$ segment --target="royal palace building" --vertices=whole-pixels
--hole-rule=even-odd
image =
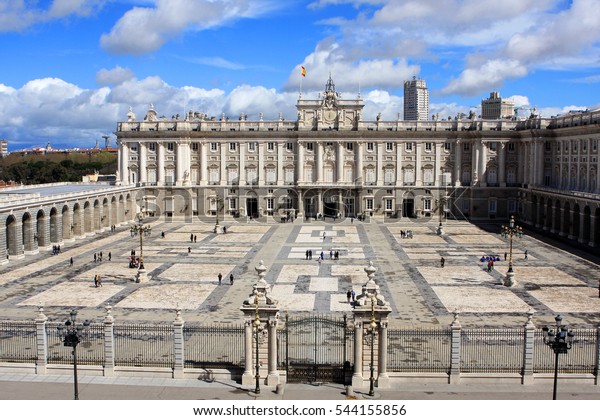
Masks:
[[[506,119],[488,120],[483,119],[411,121],[383,121],[379,115],[375,121],[363,121],[363,99],[341,99],[330,77],[319,99],[297,99],[297,120],[264,121],[262,117],[250,122],[244,114],[232,121],[223,114],[218,118],[190,112],[183,117],[159,118],[152,105],[140,122],[130,110],[127,121],[118,123],[116,135],[120,146],[119,178],[122,185],[137,185],[144,188],[143,205],[148,213],[158,213],[168,218],[211,216],[219,212],[234,218],[287,217],[377,217],[390,219],[440,217],[479,219],[505,219],[512,214],[524,224],[595,246],[600,240],[600,173],[599,169],[600,111],[585,111],[552,118],[531,117],[523,120]]]

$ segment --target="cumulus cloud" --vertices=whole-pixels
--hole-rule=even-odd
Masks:
[[[54,0],[48,9],[36,7],[39,2],[30,0],[0,0],[0,32],[5,32],[20,31],[36,24],[67,17],[72,15],[81,16],[88,16],[102,7],[107,0]]]
[[[135,7],[124,14],[115,25],[108,34],[102,34],[100,41],[101,47],[114,54],[125,54],[140,55],[158,50],[169,40],[188,30],[193,30],[197,31],[219,26],[238,19],[254,17],[268,12],[276,7],[277,2],[266,0],[156,0],[154,7]]]
[[[96,83],[100,85],[105,86],[118,85],[128,80],[135,78],[134,72],[127,68],[123,68],[117,65],[114,69],[102,69],[97,72],[96,77]]]

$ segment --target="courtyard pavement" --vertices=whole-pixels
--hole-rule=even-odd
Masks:
[[[148,322],[152,321],[171,322],[178,307],[185,322],[242,322],[241,306],[258,278],[254,269],[262,260],[267,267],[266,278],[283,313],[352,313],[345,294],[351,288],[358,294],[367,279],[364,269],[370,260],[377,269],[375,280],[392,309],[389,326],[413,328],[447,326],[452,322],[454,310],[460,312],[460,323],[466,327],[520,327],[526,322],[528,311],[534,311],[535,325],[551,324],[558,313],[571,327],[592,328],[600,325],[599,267],[594,257],[583,258],[580,252],[562,250],[525,232],[522,238],[513,240],[513,262],[518,285],[509,288],[501,285],[509,263],[503,258],[508,249],[508,240],[501,237],[499,226],[479,227],[466,222],[445,221],[443,236],[436,235],[437,223],[403,220],[387,223],[380,221],[361,222],[347,220],[332,222],[297,220],[293,223],[260,224],[254,220],[245,224],[226,219],[227,234],[214,234],[212,224],[152,222],[152,235],[143,239],[144,265],[151,278],[147,283],[135,283],[136,269],[127,268],[132,248],[139,257],[139,237],[131,237],[128,225],[61,245],[61,254],[53,255],[47,249],[0,266],[0,309],[3,319],[33,320],[41,304],[50,320],[64,320],[72,308],[79,309],[79,319],[101,320],[109,304],[117,321]],[[490,272],[480,258],[491,255],[500,257]],[[95,288],[93,278],[97,273],[102,279],[102,287]],[[104,259],[94,262],[93,256],[101,252]],[[412,231],[413,238],[403,237],[402,231]],[[312,259],[306,259],[306,250],[312,250]],[[218,273],[223,275],[222,284],[218,284]],[[446,266],[439,266],[443,256]],[[340,259],[330,258],[337,252]],[[322,251],[324,260],[317,261]],[[231,286],[230,273],[235,280]]]

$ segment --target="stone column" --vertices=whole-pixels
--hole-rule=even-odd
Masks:
[[[178,140],[175,144],[175,162],[176,168],[175,181],[175,185],[179,186],[183,185],[183,181],[185,168],[185,164],[183,156],[182,144]]]
[[[277,148],[277,185],[284,185],[284,181],[283,166],[284,163],[283,152],[285,145],[284,143],[275,143],[275,144]]]
[[[595,247],[595,241],[599,238],[596,238],[596,227],[597,219],[595,215],[590,215],[590,241],[588,245],[591,247]]]
[[[480,186],[484,187],[487,186],[487,149],[488,145],[486,141],[485,143],[481,140],[479,143],[480,152],[479,173],[478,178],[480,181]]]
[[[356,162],[355,164],[356,168],[355,179],[355,183],[358,187],[363,185],[363,162],[364,144],[362,141],[358,141],[357,144]],[[356,213],[356,208],[355,211]]]
[[[264,160],[265,162],[264,147],[265,147],[264,142],[260,141],[258,143],[258,169],[257,167],[258,185],[260,186],[264,186],[265,184],[265,175]]]
[[[43,306],[38,306],[38,314],[35,320],[36,328],[36,351],[37,355],[36,360],[36,374],[46,375],[47,371],[48,345],[46,328],[47,318],[44,312]]]
[[[433,145],[435,149],[434,176],[434,185],[438,187],[442,187],[444,186],[442,178],[443,171],[442,170],[442,163],[441,152],[443,147],[442,143],[434,143]]]
[[[461,186],[461,182],[462,172],[461,168],[462,166],[462,144],[461,139],[457,139],[455,146],[455,168],[454,185],[457,187]]]
[[[200,150],[201,154],[200,161],[200,185],[205,187],[208,183],[208,175],[207,160],[208,162],[207,155],[207,144],[204,142],[200,142]]]
[[[506,187],[506,142],[499,142],[498,147],[498,167],[499,165],[498,177],[499,187]]]
[[[385,145],[384,143],[376,143],[377,148],[376,155],[376,186],[383,186],[384,184],[383,167],[384,163],[383,156],[383,152]]]
[[[139,142],[138,146],[139,154],[139,180],[141,185],[144,185],[147,181],[147,146],[144,142]]]
[[[24,258],[24,247],[22,231],[22,224],[21,217],[17,217],[15,214],[15,220],[8,229],[12,232],[9,236],[8,245],[9,255],[11,259],[20,259]]]
[[[527,314],[528,318],[524,326],[524,342],[523,369],[522,384],[526,385],[533,383],[534,346],[535,332],[535,327],[532,321],[533,314],[535,313],[531,309]]]
[[[423,180],[422,173],[422,150],[423,144],[419,141],[414,143],[416,143],[415,150],[416,148],[415,157],[415,186],[422,186],[422,178]]]
[[[129,185],[131,184],[129,172],[129,145],[125,142],[121,142],[121,178],[124,185]]]
[[[227,185],[228,181],[227,166],[227,145],[228,144],[224,143],[220,145],[220,185]]]
[[[184,375],[185,347],[184,346],[185,343],[184,338],[184,334],[183,330],[184,326],[184,321],[181,316],[181,310],[177,308],[175,320],[173,321],[174,339],[174,353],[175,359],[174,363],[173,378],[176,379],[183,379]]]
[[[362,321],[358,320],[355,317],[354,324],[354,369],[352,379],[352,386],[357,388],[363,386],[363,378],[362,374],[363,368],[362,362],[363,356],[363,328]]]
[[[460,362],[461,340],[461,327],[460,323],[458,319],[459,313],[455,309],[454,314],[454,319],[451,325],[451,361],[449,383],[451,384],[455,384],[460,382]]]
[[[480,142],[473,141],[471,144],[471,148],[472,152],[471,161],[472,166],[471,170],[472,174],[471,185],[475,186],[479,183],[480,179],[480,166],[479,168],[480,160]]]
[[[366,383],[370,385],[371,373],[371,364],[369,360],[369,369],[365,373],[363,362],[365,355],[371,355],[371,351],[376,352],[377,360],[373,353],[373,378],[378,387],[389,387],[389,381],[386,368],[381,366],[387,363],[387,319],[391,310],[374,280],[376,269],[370,260],[368,266],[363,269],[367,275],[368,281],[363,285],[361,294],[357,297],[353,310],[355,326],[355,367],[352,382],[352,387],[362,387]],[[371,339],[367,342],[363,339],[365,332]],[[375,340],[376,333],[378,342],[370,340]],[[374,348],[377,342],[377,349]]]
[[[304,181],[304,143],[299,141],[297,143],[297,162],[296,166],[297,172],[297,176],[296,178],[298,183],[303,183]]]
[[[323,146],[322,142],[318,141],[317,140],[316,145],[315,161],[316,171],[316,180],[318,184],[322,183],[323,181]]]
[[[339,183],[343,181],[344,179],[343,175],[344,161],[344,144],[341,140],[337,144],[337,154],[336,165],[337,173],[335,182]]]
[[[109,305],[105,306],[106,314],[103,321],[104,327],[104,353],[105,357],[104,368],[104,376],[110,377],[114,376],[115,364],[115,351],[114,328],[114,319],[111,313],[112,307]]]
[[[245,168],[246,164],[245,159],[245,150],[246,144],[240,141],[239,146],[239,185],[241,186],[246,184],[246,175]]]
[[[403,148],[404,144],[402,143],[398,143],[396,149],[396,183],[395,181],[396,186],[403,186],[402,172]]]
[[[277,368],[277,323],[279,316],[279,310],[276,300],[270,295],[270,287],[265,279],[267,269],[262,260],[255,269],[259,279],[253,286],[253,291],[243,303],[241,309],[244,315],[245,321],[245,370],[242,376],[242,385],[252,385],[256,383],[256,352],[258,352],[260,384],[277,385],[281,379]]]
[[[156,143],[158,148],[157,175],[157,186],[164,186],[166,181],[165,176],[165,147],[164,142],[160,141]]]
[[[575,232],[573,233],[577,235],[577,239],[578,243],[584,243],[584,236],[585,224],[584,222],[585,218],[585,214],[582,210],[579,215],[579,232]],[[590,236],[592,236],[594,231],[590,231]]]

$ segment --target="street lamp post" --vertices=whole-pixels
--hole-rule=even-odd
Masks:
[[[369,326],[369,332],[371,337],[370,350],[370,377],[369,379],[370,383],[369,392],[368,396],[374,396],[374,380],[375,382],[374,373],[374,346],[376,331],[377,324],[375,318],[375,296],[371,296],[371,318]]]
[[[259,335],[261,328],[261,323],[259,315],[259,306],[258,293],[255,296],[255,319],[253,323],[255,331],[255,343],[256,347],[255,356],[255,394],[260,394],[260,375],[259,368],[260,370],[259,349]]]
[[[74,399],[79,400],[78,386],[77,365],[77,346],[85,336],[89,333],[90,325],[90,321],[88,320],[84,321],[83,324],[76,325],[76,321],[77,311],[73,309],[70,313],[70,319],[66,320],[63,327],[62,325],[57,327],[59,336],[63,339],[63,346],[72,347],[73,362],[74,370]]]
[[[137,216],[138,222],[133,226],[130,229],[131,236],[133,237],[137,235],[140,239],[140,254],[138,272],[136,278],[136,282],[140,283],[148,280],[145,269],[143,259],[143,236],[150,236],[152,230],[150,226],[143,224],[143,215],[140,211]]]
[[[544,343],[550,347],[554,351],[555,355],[554,377],[553,396],[553,400],[557,399],[558,372],[559,358],[559,354],[566,354],[572,347],[574,337],[574,333],[568,329],[568,325],[562,325],[562,317],[558,314],[555,318],[556,324],[556,329],[554,330],[550,329],[547,325],[542,328],[544,334]]]
[[[447,198],[445,197],[440,197],[436,202],[439,212],[439,224],[436,230],[436,234],[440,236],[444,234],[442,221],[444,212],[444,208],[447,202]]]
[[[214,233],[218,233],[219,225],[219,213],[223,200],[217,193],[215,200],[216,210],[215,214],[216,216],[216,220],[214,229]]]
[[[504,285],[507,286],[512,286],[515,284],[513,266],[513,237],[516,236],[519,238],[521,238],[523,234],[523,230],[520,226],[516,226],[514,216],[511,216],[508,226],[504,225],[502,226],[501,231],[502,236],[509,239],[509,262],[507,274],[505,278]]]

